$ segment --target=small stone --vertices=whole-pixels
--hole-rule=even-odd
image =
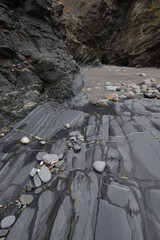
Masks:
[[[79,153],[81,151],[81,147],[79,145],[75,145],[74,144],[73,149],[75,153]]]
[[[73,148],[73,144],[69,142],[68,145],[69,148]]]
[[[128,98],[124,95],[120,95],[119,97],[120,101],[121,99],[122,101],[127,99]]]
[[[93,167],[97,172],[102,173],[104,171],[106,164],[104,161],[96,161],[93,163]]]
[[[44,163],[44,161],[41,161],[40,164],[41,167]]]
[[[30,173],[31,178],[32,177],[37,173],[37,169],[36,168],[32,168],[31,172]]]
[[[135,89],[134,88],[134,92],[139,95],[141,92],[140,88],[138,89],[139,88]]]
[[[109,100],[107,99],[101,99],[97,101],[96,100],[95,105],[104,107],[108,106],[108,104]]]
[[[37,174],[33,177],[33,180],[36,188],[40,187],[41,185],[42,184],[40,179]]]
[[[40,188],[36,188],[34,192],[36,194],[37,194],[41,193],[42,189],[42,187],[38,187]]]
[[[128,87],[134,89],[140,89],[140,86],[139,86],[135,84],[129,84]]]
[[[149,87],[155,87],[157,84],[157,82],[155,78],[148,78],[150,79],[146,79],[141,83],[147,85]]]
[[[77,131],[73,131],[69,133],[69,136],[71,137],[75,136],[74,137],[78,135],[80,133]]]
[[[160,85],[159,83],[156,87],[159,92],[160,90]]]
[[[159,93],[159,92],[156,88],[155,90],[154,88],[153,93]]]
[[[115,91],[118,90],[116,89],[120,87],[117,86],[107,86],[106,85],[105,90],[110,91]]]
[[[44,166],[45,167],[42,167],[39,173],[39,176],[43,183],[44,182],[45,183],[50,181],[51,179],[51,174],[48,167]]]
[[[157,99],[160,99],[160,93],[157,93],[156,95]]]
[[[148,86],[146,85],[141,85],[141,89],[147,90],[148,88]]]
[[[51,174],[55,172],[56,168],[52,167],[50,170],[50,172]]]
[[[40,141],[41,146],[42,145],[45,145],[47,143],[44,141]]]
[[[140,73],[139,76],[144,77],[146,77],[146,73]]]
[[[43,160],[43,156],[47,154],[46,152],[39,152],[36,157],[36,158],[38,161],[42,161]]]
[[[94,89],[97,90],[101,90],[101,87],[99,86],[95,86]]]
[[[82,141],[83,139],[84,141],[84,136],[80,134],[77,136],[77,139]]]
[[[71,126],[68,122],[66,125],[65,123],[65,128],[68,129],[72,128],[71,127]]]
[[[105,85],[107,86],[111,86],[113,84],[110,82],[106,82]]]
[[[76,141],[77,137],[76,139],[76,136],[73,136],[69,138],[72,139],[70,140]]]
[[[19,202],[18,201],[17,205],[19,209],[21,208],[22,204]]]
[[[61,154],[59,154],[59,160],[62,160],[64,156],[61,152]]]
[[[1,230],[0,231],[0,237],[2,237],[6,236],[9,230],[7,229],[3,229]]]
[[[126,97],[129,99],[131,99],[135,97],[135,94],[131,91],[127,92],[126,93]]]
[[[85,90],[90,91],[91,91],[91,88],[88,88]]]
[[[48,164],[50,164],[50,165],[59,161],[59,159],[58,155],[54,154],[47,154],[43,156],[43,161]]]
[[[16,219],[14,215],[9,215],[11,216],[8,216],[2,219],[1,224],[1,228],[8,228],[13,225]]]
[[[28,192],[32,191],[35,187],[33,186],[35,185],[33,185],[31,180],[27,181],[26,187]]]
[[[21,201],[22,205],[26,205],[31,204],[33,200],[33,196],[29,194],[22,194],[20,197],[20,203]]]
[[[59,168],[66,162],[63,160],[60,161],[55,164],[56,169],[57,168]]]
[[[144,96],[144,97],[149,98],[153,98],[152,93],[146,93],[145,91]]]
[[[112,101],[117,101],[119,98],[118,94],[114,93],[112,94],[111,94],[105,97],[109,100]]]
[[[30,141],[28,137],[24,137],[21,139],[21,143],[24,144],[28,144]]]

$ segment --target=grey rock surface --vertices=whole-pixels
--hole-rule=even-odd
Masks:
[[[29,238],[29,232],[32,226],[32,221],[34,216],[35,210],[30,208],[25,208],[27,209],[24,209],[20,216],[11,230],[8,235],[6,239],[9,240],[17,239],[18,240],[22,239],[24,240],[28,240]]]
[[[150,240],[153,235],[155,240],[160,238],[159,226],[160,222],[159,211],[160,192],[159,188],[160,182],[160,145],[159,141],[160,137],[159,127],[160,117],[160,101],[156,99],[141,99],[131,99],[114,103],[111,107],[99,108],[94,105],[90,105],[80,110],[70,109],[62,106],[56,109],[49,103],[42,104],[36,108],[25,118],[14,125],[12,131],[4,137],[0,137],[0,204],[0,212],[1,220],[9,213],[15,215],[17,220],[6,237],[7,240],[36,240],[53,239],[58,240],[67,239],[98,240],[102,239],[125,240],[131,239]],[[61,168],[51,174],[48,168],[43,177],[51,176],[50,180],[40,188],[30,190],[34,200],[31,207],[23,205],[18,208],[17,200],[22,194],[31,178],[28,172],[37,165],[36,156],[38,152],[42,151],[42,146],[35,140],[31,142],[29,147],[18,143],[24,132],[43,138],[47,142],[43,149],[47,152],[65,153],[65,166],[62,172]],[[73,150],[68,148],[67,141],[70,130],[64,129],[64,125],[69,122],[73,130],[82,133],[85,139],[81,145],[81,150],[77,155]],[[106,163],[106,167],[101,174],[97,174],[92,167],[96,160]]]

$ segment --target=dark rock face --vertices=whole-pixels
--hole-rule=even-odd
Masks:
[[[81,0],[78,4],[71,8],[69,5],[73,1],[67,0],[62,0],[66,9],[66,19],[68,31],[68,41],[70,52],[74,57],[74,59],[80,63],[96,63],[101,62],[107,64],[113,64],[131,66],[160,66],[160,37],[159,33],[160,29],[160,1],[148,0],[125,1],[111,0],[90,0],[88,4]]]
[[[71,56],[68,55],[67,48],[64,42],[65,34],[65,28],[61,18],[63,11],[63,4],[57,1],[47,0],[18,0],[14,1],[8,0],[2,0],[0,4],[0,110],[1,108],[0,121],[1,125],[9,124],[8,120],[13,119],[20,114],[21,111],[34,105],[46,97],[59,99],[68,98],[80,91],[83,81],[77,65]]]

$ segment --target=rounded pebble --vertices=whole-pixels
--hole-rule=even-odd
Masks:
[[[21,139],[21,143],[24,144],[28,144],[30,141],[28,137],[24,137]]]
[[[42,167],[39,173],[39,176],[43,183],[44,182],[45,183],[50,181],[51,179],[51,174],[48,167],[44,166],[45,167]]]
[[[20,201],[23,205],[27,205],[32,203],[33,199],[33,196],[29,194],[22,194],[20,197]]]
[[[106,164],[104,161],[96,161],[93,163],[93,167],[97,172],[102,173],[104,171]]]
[[[36,168],[33,168],[30,173],[31,178],[32,177],[36,174],[37,170]]]
[[[42,161],[43,160],[43,156],[47,154],[46,152],[39,152],[36,157],[36,158],[38,161]]]
[[[1,224],[1,228],[8,228],[13,225],[16,219],[14,215],[9,215],[11,216],[8,216],[2,219]]]
[[[58,155],[54,154],[47,154],[43,156],[43,161],[48,164],[52,164],[58,162],[59,158]]]

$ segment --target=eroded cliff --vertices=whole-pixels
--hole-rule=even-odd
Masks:
[[[74,57],[74,59],[80,63],[97,63],[101,62],[107,64],[113,64],[131,66],[160,66],[160,0],[138,0],[134,1],[102,0],[91,0],[86,2],[82,0],[75,3],[74,8],[70,0],[62,0],[65,6],[65,17],[67,25],[67,35],[70,52]]]
[[[1,111],[0,116],[0,121],[1,125],[8,124],[12,118],[13,119],[20,115],[21,110],[27,109],[32,106],[41,101],[44,97],[58,99],[68,98],[79,92],[82,86],[82,79],[79,68],[73,58],[68,54],[66,46],[64,42],[65,36],[65,28],[61,18],[63,11],[63,4],[58,1],[46,0],[19,0],[15,1],[7,0],[2,0],[0,4],[0,107]]]

